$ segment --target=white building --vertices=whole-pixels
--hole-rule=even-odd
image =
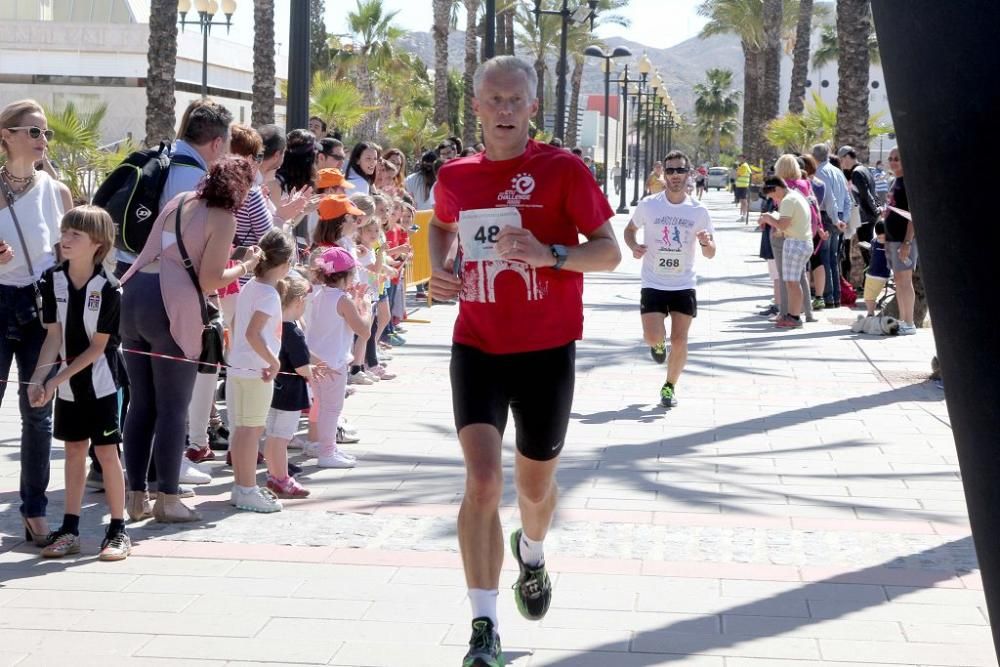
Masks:
[[[145,135],[145,122],[149,0],[0,0],[0,107],[17,99],[32,98],[49,108],[60,109],[69,101],[85,112],[104,102],[109,106],[100,130],[104,145],[130,136],[141,142]],[[208,39],[208,95],[227,106],[241,123],[251,119],[253,0],[237,0],[232,37],[227,36],[225,27],[214,27]],[[201,95],[203,37],[197,25],[188,25],[178,36],[175,97],[178,122],[187,104]],[[287,71],[287,56],[277,43],[276,72],[283,79]],[[277,122],[283,122],[284,106],[276,107]],[[192,10],[185,18],[197,22],[197,12]],[[221,12],[214,19],[225,21]]]
[[[609,98],[608,115],[608,157],[604,153],[604,99],[603,95],[584,95],[581,128],[579,135],[579,146],[584,149],[584,154],[592,157],[595,163],[608,164],[613,167],[615,163],[621,161],[621,126],[619,121],[620,115],[620,97],[613,95]]]

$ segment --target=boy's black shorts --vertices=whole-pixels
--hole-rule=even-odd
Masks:
[[[60,399],[55,400],[54,412],[53,435],[56,439],[69,442],[90,441],[92,445],[118,445],[122,440],[119,425],[120,391],[108,396],[94,400],[82,401],[68,401]]]

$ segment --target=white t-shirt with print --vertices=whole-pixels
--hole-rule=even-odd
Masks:
[[[231,339],[231,347],[228,358],[231,367],[228,371],[231,376],[245,378],[260,378],[262,370],[268,367],[268,363],[251,347],[247,339],[247,328],[255,312],[264,312],[269,318],[262,330],[262,336],[268,349],[277,357],[280,351],[280,344],[282,325],[282,313],[280,297],[275,288],[252,279],[243,286],[238,294]]]
[[[669,291],[694,289],[697,281],[694,265],[699,243],[696,234],[701,231],[714,232],[709,212],[700,202],[690,196],[686,196],[682,204],[672,204],[666,197],[665,191],[641,200],[633,214],[632,223],[643,232],[643,242],[647,247],[641,270],[641,287]]]

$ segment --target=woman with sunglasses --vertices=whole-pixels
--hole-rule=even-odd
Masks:
[[[6,155],[6,162],[0,169],[0,314],[3,329],[0,345],[0,401],[4,396],[12,360],[17,366],[18,376],[21,380],[32,377],[46,333],[39,319],[40,297],[38,282],[43,272],[56,264],[62,214],[73,207],[70,191],[44,171],[36,171],[35,163],[44,159],[48,143],[53,137],[42,107],[32,99],[10,103],[0,111],[0,151]],[[20,510],[25,529],[25,537],[38,546],[47,546],[51,540],[46,519],[46,493],[50,471],[49,459],[52,433],[51,402],[43,407],[31,407],[25,383],[17,386],[22,425],[20,448]]]

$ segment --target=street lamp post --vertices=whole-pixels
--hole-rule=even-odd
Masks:
[[[534,0],[534,13],[537,25],[542,15],[552,15],[561,17],[560,54],[557,87],[556,115],[554,130],[554,136],[564,140],[566,101],[566,79],[568,67],[567,57],[568,35],[568,27],[570,22],[581,23],[589,19],[592,31],[599,0],[587,0],[587,4],[578,6],[576,10],[571,11],[568,6],[568,0],[562,0],[562,10],[541,10],[541,0]]]
[[[629,84],[634,80],[630,80],[628,74],[628,66],[627,62],[624,68],[623,78],[618,81],[622,100],[621,110],[622,138],[620,180],[619,194],[620,196],[619,205],[616,211],[619,214],[627,214],[629,210],[626,204],[626,184],[628,149],[628,114],[627,103],[629,91]]]
[[[645,179],[645,171],[640,159],[640,152],[642,137],[640,133],[643,129],[642,124],[642,101],[649,74],[653,65],[645,53],[639,60],[639,66],[640,78],[632,89],[636,99],[636,146],[635,173],[634,192],[632,206],[637,206],[639,199],[639,182],[640,178]],[[640,169],[644,169],[642,173],[638,173]]]
[[[586,56],[602,58],[601,68],[604,73],[605,90],[604,95],[604,125],[603,158],[605,163],[603,184],[603,191],[606,197],[608,189],[607,185],[610,172],[610,156],[608,155],[609,109],[611,60],[615,58],[632,56],[631,51],[625,47],[616,47],[610,55],[598,46],[589,46],[582,53]]]
[[[288,86],[286,121],[286,130],[299,129],[307,127],[309,112],[309,89],[311,77],[310,52],[310,2],[298,0],[291,2],[290,25],[289,31]]]
[[[653,140],[655,129],[655,108],[654,103],[658,89],[662,85],[658,72],[650,80],[649,90],[646,94],[645,111],[647,120],[644,135],[644,174],[650,172],[655,159],[653,155],[655,152],[655,145]]]
[[[485,0],[485,13],[484,60],[487,60],[495,56],[496,40],[495,34],[496,26],[496,0]]]
[[[225,26],[228,35],[231,27],[231,18],[236,8],[236,0],[222,0],[222,11],[226,18],[225,22],[217,22],[212,20],[219,10],[219,4],[214,0],[194,0],[194,6],[198,14],[198,20],[187,21],[186,16],[192,7],[192,0],[178,0],[178,7],[179,22],[182,30],[189,24],[198,25],[203,35],[202,80],[201,92],[202,98],[207,98],[208,94],[207,76],[208,56],[208,38],[213,26]]]

